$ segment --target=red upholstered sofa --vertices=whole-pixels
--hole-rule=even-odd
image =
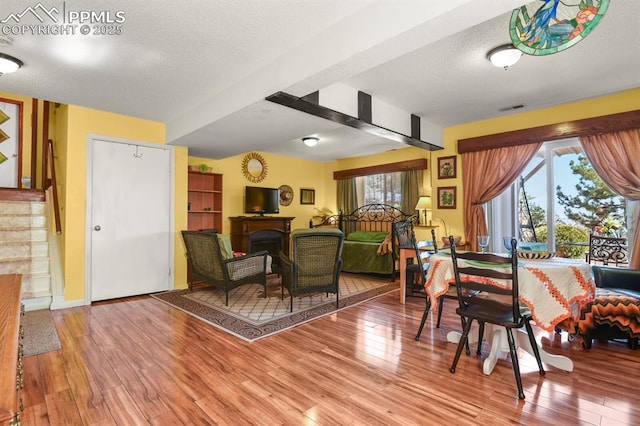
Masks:
[[[582,309],[578,323],[578,331],[583,338],[587,349],[591,348],[592,339],[626,339],[630,348],[636,348],[640,334],[640,270],[615,267],[598,266],[594,265],[592,269],[595,283],[597,288],[595,299]]]

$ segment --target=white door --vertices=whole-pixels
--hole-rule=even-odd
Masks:
[[[90,264],[88,268],[90,300],[95,301],[163,291],[170,289],[172,258],[172,195],[173,190],[171,165],[173,158],[168,147],[93,139],[89,150],[91,158],[90,191],[88,198],[88,231],[90,235]]]
[[[19,126],[20,122],[19,113],[19,105],[7,102],[0,102],[0,187],[11,188],[18,188],[19,138]]]

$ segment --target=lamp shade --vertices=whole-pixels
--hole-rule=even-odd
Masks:
[[[23,62],[9,55],[4,54],[0,53],[0,75],[14,72],[18,70],[23,64]]]
[[[431,197],[429,196],[420,196],[418,201],[415,207],[415,210],[430,210],[432,207],[431,201]]]
[[[487,53],[487,57],[494,66],[506,69],[519,61],[522,55],[521,51],[511,44],[507,44],[505,45],[499,46],[493,49]]]

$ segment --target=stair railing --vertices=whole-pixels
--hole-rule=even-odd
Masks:
[[[50,180],[50,184],[52,188],[53,200],[54,213],[55,219],[55,226],[56,232],[59,236],[62,232],[58,195],[56,175],[54,157],[53,145],[53,141],[49,138],[47,146],[48,160],[49,170],[51,178]]]

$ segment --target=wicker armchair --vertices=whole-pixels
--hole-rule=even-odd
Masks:
[[[239,257],[224,259],[217,234],[197,231],[182,231],[182,235],[186,248],[188,261],[191,269],[191,278],[188,289],[193,290],[193,282],[201,280],[217,288],[225,289],[225,305],[228,305],[229,291],[246,284],[259,284],[263,286],[266,298],[266,282],[267,250]]]
[[[290,311],[293,312],[293,297],[301,295],[323,292],[336,294],[336,309],[339,305],[339,276],[342,263],[341,254],[345,235],[338,229],[298,229],[291,232],[291,251],[290,255],[280,251],[280,257],[282,268],[282,298],[284,298],[284,289],[287,288],[291,297],[291,304]]]

